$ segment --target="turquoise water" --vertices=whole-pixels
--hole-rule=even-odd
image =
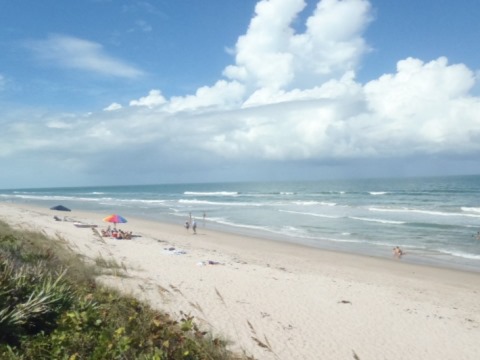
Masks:
[[[191,215],[196,218],[200,228],[204,226],[215,229],[335,250],[390,258],[392,246],[401,246],[408,254],[401,260],[480,271],[480,241],[476,236],[480,228],[480,176],[459,176],[450,177],[322,181],[313,182],[231,183],[185,184],[32,189],[0,190],[0,201],[33,204],[49,207],[59,204],[76,209],[141,217],[151,220],[182,224]]]

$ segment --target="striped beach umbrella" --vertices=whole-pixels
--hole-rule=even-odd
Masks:
[[[113,214],[104,218],[103,221],[106,222],[114,223],[114,225],[118,224],[119,223],[126,223],[127,221],[125,218],[117,214]]]

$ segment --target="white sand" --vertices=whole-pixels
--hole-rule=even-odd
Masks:
[[[0,219],[18,227],[38,230],[66,239],[74,250],[91,258],[113,258],[126,267],[128,277],[104,277],[103,281],[134,295],[175,316],[180,316],[181,312],[193,315],[201,326],[232,341],[232,349],[242,351],[259,359],[353,359],[355,354],[361,359],[480,359],[480,274],[406,264],[399,260],[379,259],[331,252],[211,231],[200,223],[196,236],[179,226],[132,219],[118,226],[141,236],[131,240],[101,239],[90,229],[76,228],[71,222],[53,220],[54,215],[96,224],[101,228],[108,226],[100,220],[107,215],[81,212],[63,213],[29,206],[0,203]],[[221,263],[216,265],[199,265],[210,260]]]

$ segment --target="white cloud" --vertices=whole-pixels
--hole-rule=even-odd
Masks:
[[[353,73],[348,71],[340,80],[333,79],[311,89],[284,91],[268,89],[259,89],[242,104],[236,102],[243,92],[242,86],[235,85],[231,91],[232,97],[227,90],[233,83],[219,82],[213,87],[200,88],[196,95],[171,99],[149,116],[145,114],[128,114],[136,119],[127,122],[148,134],[148,141],[165,143],[165,137],[178,154],[205,151],[213,157],[233,160],[248,159],[281,161],[341,159],[403,157],[419,155],[480,152],[480,120],[477,115],[480,110],[480,99],[468,95],[475,78],[473,72],[461,64],[449,65],[444,57],[425,64],[417,59],[408,58],[400,62],[396,73],[385,75],[364,85],[355,81]],[[190,110],[189,115],[183,114],[184,110]],[[252,101],[256,95],[258,101]]]
[[[443,57],[425,64],[419,59],[408,58],[397,63],[397,74],[388,74],[366,84],[365,91],[368,95],[370,107],[378,114],[387,118],[396,117],[406,117],[427,109],[434,111],[433,105],[438,109],[438,105],[448,101],[466,96],[475,83],[475,74],[462,64],[448,65],[447,59]]]
[[[377,120],[376,128],[384,131],[384,140],[392,139],[390,145],[394,151],[401,151],[406,153],[419,152],[463,152],[473,150],[478,151],[480,146],[474,143],[480,134],[480,119],[474,114],[480,110],[480,99],[472,97],[469,93],[475,84],[475,74],[463,64],[448,65],[447,58],[442,57],[436,60],[425,63],[417,59],[410,58],[397,62],[397,74],[387,74],[366,84],[365,89],[367,105],[373,115]]]
[[[166,99],[162,95],[160,90],[155,90],[155,89],[150,91],[148,95],[137,100],[134,100],[130,101],[129,105],[132,106],[138,106],[152,108],[162,105],[166,102]]]
[[[226,68],[224,74],[229,78],[252,84],[256,87],[268,87],[281,88],[289,84],[293,76],[293,54],[288,51],[289,41],[293,34],[291,24],[298,13],[305,7],[304,0],[273,0],[271,1],[260,1],[255,8],[256,16],[252,19],[247,33],[239,38],[236,45],[236,64]]]
[[[136,78],[142,75],[142,71],[127,63],[108,55],[100,44],[90,41],[70,36],[55,34],[49,36],[44,40],[29,41],[26,45],[30,49],[41,59],[49,63],[52,62],[62,67],[86,71],[93,72],[107,76],[130,78]]]
[[[361,35],[371,20],[371,7],[369,2],[365,0],[324,0],[319,2],[314,13],[307,21],[307,32],[292,39],[292,47],[301,59],[302,63],[300,69],[307,69],[308,73],[312,72],[319,75],[326,74],[330,77],[355,69],[360,59],[370,49]]]
[[[115,102],[111,104],[102,110],[106,111],[113,111],[122,109],[122,105],[118,103]]]
[[[303,160],[373,158],[452,152],[457,153],[479,151],[480,121],[476,115],[479,109],[479,99],[471,97],[469,93],[476,81],[474,73],[462,64],[449,65],[445,57],[425,63],[418,59],[409,58],[399,61],[396,73],[385,75],[364,85],[355,81],[355,68],[362,55],[368,51],[368,47],[361,35],[372,18],[370,3],[364,0],[322,0],[307,21],[305,34],[295,34],[290,25],[305,5],[303,1],[270,0],[259,2],[247,33],[239,38],[236,48],[235,65],[225,68],[225,75],[237,81],[219,81],[211,87],[203,86],[194,94],[165,100],[159,91],[152,90],[148,96],[130,103],[151,107],[160,105],[155,113],[158,122],[162,122],[162,138],[167,133],[180,151],[195,151],[195,147],[223,159]],[[170,122],[190,124],[184,127],[170,126]],[[305,77],[315,80],[315,86],[308,86]],[[151,128],[150,139],[155,138],[155,130]]]
[[[362,55],[368,51],[368,47],[361,35],[371,19],[369,2],[365,0],[324,0],[319,3],[313,15],[308,18],[306,25],[306,33],[296,34],[291,24],[305,5],[304,0],[264,0],[257,3],[255,16],[252,20],[246,34],[239,38],[236,45],[236,64],[228,66],[224,71],[224,76],[244,82],[256,88],[287,89],[312,87],[330,78],[343,75],[347,72],[355,69]]]
[[[347,72],[341,79],[334,79],[327,81],[321,85],[308,89],[301,90],[299,89],[294,89],[290,91],[276,90],[269,88],[264,88],[254,91],[244,103],[243,107],[259,106],[265,104],[271,104],[284,102],[301,101],[320,99],[336,99],[348,97],[357,97],[361,89],[361,85],[355,82],[354,76],[354,72]]]
[[[211,87],[205,86],[198,89],[195,94],[182,97],[172,97],[168,106],[168,110],[172,112],[187,111],[204,108],[213,107],[228,109],[241,104],[245,91],[244,86],[237,82],[229,82],[221,80]]]

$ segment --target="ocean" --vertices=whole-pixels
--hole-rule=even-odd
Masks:
[[[127,218],[133,216],[155,221],[173,223],[182,226],[191,214],[200,227],[300,244],[331,250],[381,257],[392,257],[392,248],[399,245],[406,253],[401,261],[418,263],[476,271],[480,271],[480,240],[476,237],[480,229],[480,176],[453,176],[444,177],[381,179],[363,179],[307,182],[267,182],[180,184],[25,189],[0,190],[0,201],[38,205],[48,207],[61,204],[73,209],[87,210],[108,214],[117,213]]]

